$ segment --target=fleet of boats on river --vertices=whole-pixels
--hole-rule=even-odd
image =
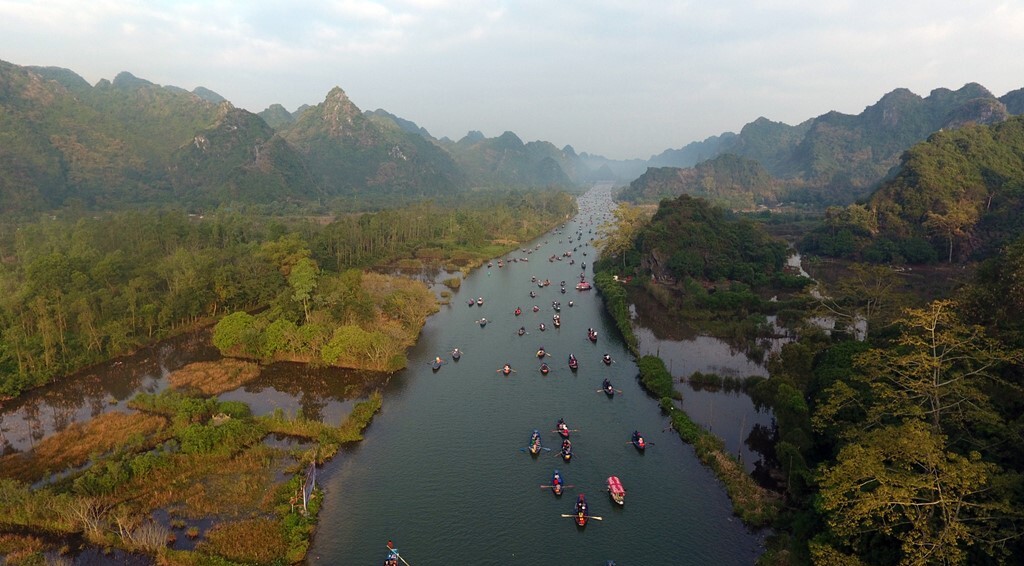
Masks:
[[[559,418],[553,431],[561,437],[561,447],[553,454],[567,464],[574,458],[574,446],[570,438],[571,434],[579,430],[570,428],[564,419]],[[578,493],[571,512],[561,517],[573,518],[578,527],[583,528],[592,520],[602,521],[603,517],[591,515],[589,503],[584,493]],[[533,429],[526,446],[520,449],[535,458],[553,450],[545,446],[539,429]],[[605,489],[616,506],[624,505],[626,492],[619,477],[614,475],[607,478]],[[563,472],[555,468],[548,483],[539,485],[545,489],[549,489],[557,496],[561,496],[564,490],[575,486],[566,484]],[[569,238],[569,243],[578,242],[577,246],[561,254],[549,256],[549,262],[553,263],[569,258],[582,246],[588,246],[581,228]],[[542,345],[536,351],[536,357],[541,360],[540,373],[545,376],[553,371],[546,359],[553,355]],[[561,305],[560,301],[552,301],[552,322],[556,329],[562,326]],[[604,378],[601,387],[597,392],[603,392],[610,398],[623,392],[615,388],[608,378]],[[579,281],[575,286],[578,291],[588,291],[593,287],[586,279],[586,262],[580,264],[584,271],[579,276]],[[634,430],[630,442],[638,451],[643,452],[647,445],[640,433]],[[389,553],[384,564],[393,566],[399,560],[404,561],[389,541]],[[506,362],[496,372],[508,377],[517,372],[510,362]],[[568,353],[568,367],[575,374],[579,368],[579,360],[574,353]],[[530,281],[542,289],[551,285],[550,279],[541,279],[532,275]],[[499,269],[509,264],[529,260],[525,256],[498,261]],[[468,306],[482,308],[485,303],[483,296],[466,301]],[[593,328],[588,328],[586,337],[592,344],[597,342],[598,332]],[[433,370],[438,371],[445,362],[440,356],[433,361]],[[605,366],[611,366],[614,361],[606,352],[601,359]],[[456,347],[452,352],[452,360],[458,360],[463,353]],[[513,320],[523,314],[522,308],[517,306],[513,312]],[[524,325],[514,332],[520,337],[528,333]],[[483,328],[489,321],[484,316],[476,321]],[[566,283],[563,279],[559,285],[561,293],[565,293]],[[536,298],[537,292],[532,290],[528,293],[531,299]],[[533,305],[531,310],[535,313],[540,311],[539,305]],[[537,326],[540,331],[546,330],[545,324],[541,323]],[[567,306],[572,307],[575,302],[569,301]],[[533,253],[525,249],[523,253]],[[575,260],[570,260],[570,264],[575,264]],[[493,266],[493,262],[489,262],[488,267]]]

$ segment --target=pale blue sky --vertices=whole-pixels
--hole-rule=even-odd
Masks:
[[[458,139],[472,128],[492,137],[511,129],[525,141],[540,140],[614,158],[641,158],[740,127],[758,117],[795,124],[833,109],[854,115],[894,88],[905,87],[924,97],[935,87],[955,89],[976,81],[998,96],[1024,86],[1024,0],[816,0],[703,0],[652,2],[629,0],[436,0],[254,1],[0,0],[0,59],[17,64],[67,67],[92,83],[124,71],[160,84],[211,88],[239,107],[258,112],[276,101],[289,109],[321,102],[332,87],[341,86],[362,110],[381,108],[426,127],[434,136]]]

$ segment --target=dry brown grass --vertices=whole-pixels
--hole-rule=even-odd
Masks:
[[[45,543],[40,539],[34,536],[13,534],[0,534],[0,562],[12,565],[45,563],[42,554],[46,549]]]
[[[254,518],[239,521],[220,524],[214,527],[207,533],[206,538],[199,546],[200,550],[225,557],[231,560],[249,564],[264,564],[283,559],[288,552],[288,545],[283,528],[278,522],[268,518]]]
[[[169,379],[171,386],[178,389],[187,388],[196,390],[206,395],[215,395],[233,390],[258,377],[260,370],[256,363],[232,358],[226,358],[218,361],[192,363],[170,374]]]
[[[168,423],[166,418],[158,415],[139,413],[126,414],[113,412],[101,415],[84,424],[74,423],[66,429],[47,438],[29,452],[9,455],[0,458],[0,476],[31,482],[37,481],[50,473],[85,464],[92,454],[102,454],[107,453],[123,445],[132,438],[144,439],[164,429]]]
[[[274,472],[280,463],[275,455],[276,450],[260,445],[235,456],[206,455],[175,455],[169,465],[153,469],[143,477],[135,477],[121,490],[144,509],[174,509],[176,514],[193,518],[216,516],[239,516],[256,511],[269,511],[272,506]]]

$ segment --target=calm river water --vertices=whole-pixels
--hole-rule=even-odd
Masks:
[[[522,565],[616,564],[752,564],[762,551],[760,535],[749,533],[732,514],[730,503],[716,479],[672,431],[662,432],[667,423],[636,381],[637,371],[594,291],[576,291],[583,261],[590,281],[593,246],[567,240],[581,230],[587,244],[612,206],[605,187],[581,197],[579,217],[530,246],[532,255],[519,252],[506,256],[506,267],[481,268],[467,277],[449,305],[428,321],[420,340],[409,354],[409,368],[391,378],[383,408],[366,431],[365,440],[328,465],[320,476],[327,495],[308,560],[310,564],[373,564],[383,559],[386,540],[393,540],[405,559],[416,566],[466,564]],[[561,416],[573,429],[574,460],[567,465],[549,452],[534,458],[523,451],[534,428],[541,431],[545,445],[557,449],[559,442],[553,428]],[[586,493],[593,514],[604,517],[580,530],[569,517],[577,493]],[[624,508],[614,506],[604,489],[609,475],[618,475],[628,493]],[[557,467],[573,488],[560,498],[541,488]],[[641,455],[629,443],[634,428],[654,443]],[[597,391],[605,377],[624,392],[611,399]],[[536,351],[545,347],[552,373],[542,376]],[[561,302],[561,328],[552,327],[553,301]],[[566,365],[570,352],[578,357],[581,366],[575,375]],[[449,361],[435,374],[429,364],[436,355]],[[495,371],[508,361],[517,371],[507,378]],[[548,261],[548,257],[578,248],[571,258]],[[600,333],[596,345],[586,339],[589,326]],[[456,346],[465,352],[460,361],[452,361],[449,353]],[[531,281],[532,276],[553,282],[543,289]],[[468,307],[468,299],[482,297],[485,305]],[[606,367],[600,358],[608,352],[616,362]],[[507,263],[512,258],[529,257],[529,262]],[[491,321],[483,327],[476,323],[482,316]],[[516,335],[522,325],[529,334]]]

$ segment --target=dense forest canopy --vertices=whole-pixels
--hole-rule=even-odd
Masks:
[[[575,212],[574,198],[562,192],[521,192],[481,193],[468,198],[461,209],[427,203],[378,213],[344,215],[325,225],[304,219],[266,221],[266,217],[226,210],[200,216],[177,210],[130,211],[73,218],[51,217],[5,232],[0,243],[0,290],[0,398],[10,396],[73,370],[130,351],[207,318],[268,305],[281,317],[299,325],[308,307],[290,276],[300,260],[312,261],[316,271],[339,275],[353,268],[364,268],[404,257],[432,258],[456,265],[501,253],[509,243],[536,235]]]

